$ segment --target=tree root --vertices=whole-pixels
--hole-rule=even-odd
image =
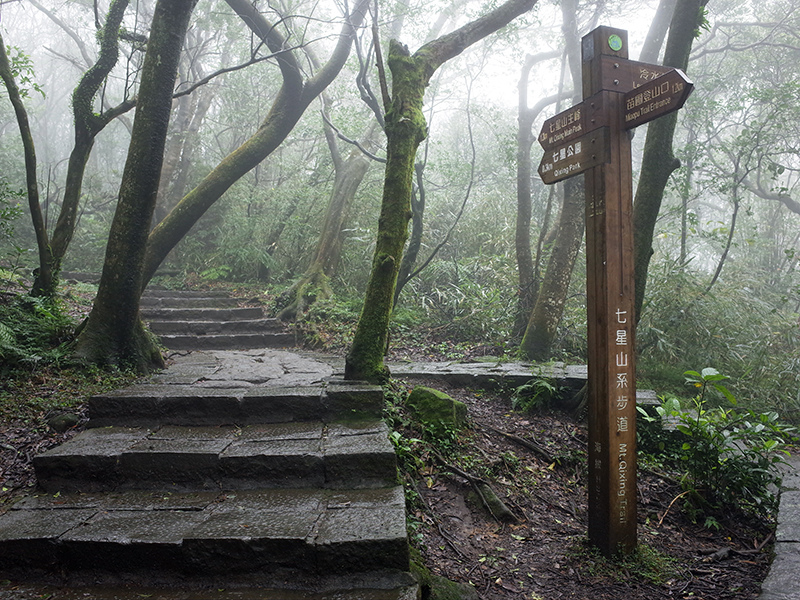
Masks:
[[[482,479],[474,476],[447,462],[441,455],[435,453],[436,460],[444,467],[470,483],[483,504],[494,518],[499,522],[514,523],[518,523],[519,519],[496,494],[489,484],[489,483]]]
[[[549,464],[556,462],[556,459],[543,447],[539,444],[531,440],[526,439],[519,436],[498,430],[490,426],[481,425],[481,426],[518,444],[531,451]]]

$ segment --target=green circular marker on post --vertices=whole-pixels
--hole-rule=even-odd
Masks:
[[[618,35],[614,34],[608,37],[608,44],[610,48],[614,51],[621,51],[623,44],[621,37]]]

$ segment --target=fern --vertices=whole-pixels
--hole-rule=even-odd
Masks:
[[[4,323],[0,322],[0,355],[2,355],[4,350],[11,349],[14,347],[15,337],[13,330],[8,327]]]

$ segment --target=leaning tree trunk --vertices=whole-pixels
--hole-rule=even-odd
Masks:
[[[392,74],[392,98],[386,114],[387,160],[376,247],[362,310],[352,344],[346,359],[345,378],[372,381],[383,381],[388,375],[383,359],[388,338],[389,323],[397,277],[411,215],[410,201],[417,148],[427,134],[427,126],[422,110],[424,91],[434,72],[449,59],[456,56],[469,46],[499,29],[524,12],[532,8],[537,0],[511,0],[482,17],[450,33],[424,45],[413,55],[400,43],[391,41],[387,60]]]
[[[37,165],[34,142],[27,115],[19,89],[14,78],[12,68],[6,52],[6,46],[1,34],[0,36],[0,75],[14,109],[22,140],[25,163],[28,203],[37,242],[40,265],[49,264],[50,252],[45,224],[40,205],[37,175]]]
[[[678,113],[673,112],[651,122],[648,127],[639,179],[633,206],[635,290],[635,303],[636,323],[639,321],[644,300],[648,269],[653,251],[652,245],[655,227],[666,186],[671,175],[680,165],[680,161],[674,156],[672,148]],[[686,70],[695,32],[701,23],[703,9],[708,0],[678,0],[674,13],[665,50],[664,65]]]
[[[354,197],[370,166],[370,161],[359,149],[354,149],[348,158],[338,166],[334,184],[313,261],[306,271],[282,296],[287,304],[279,312],[278,317],[283,320],[291,320],[307,309],[309,305],[318,300],[330,297],[332,293],[329,282],[338,264],[341,253],[341,231],[344,219]],[[373,132],[371,127],[368,137]]]
[[[139,317],[139,310],[145,250],[150,224],[155,206],[172,101],[173,88],[182,47],[190,17],[197,0],[159,0],[156,5],[143,66],[139,95],[128,154],[122,177],[117,208],[111,226],[104,265],[95,302],[86,324],[78,337],[75,353],[78,358],[93,364],[124,366],[143,372],[164,365],[154,338],[147,334]]]
[[[545,274],[536,302],[520,345],[521,354],[531,360],[543,361],[549,358],[563,312],[576,259],[583,239],[585,200],[584,183],[582,178],[573,178],[564,183],[564,199],[558,231]]]

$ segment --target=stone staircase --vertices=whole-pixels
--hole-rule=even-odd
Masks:
[[[295,359],[294,376],[243,380],[241,371],[257,371],[269,356],[259,353],[227,353],[226,363],[211,353],[193,353],[163,373],[131,387],[89,399],[89,428],[68,442],[33,458],[40,491],[14,505],[0,520],[0,578],[73,588],[76,598],[134,598],[143,595],[160,598],[257,598],[413,600],[418,590],[410,575],[403,488],[396,484],[396,458],[380,416],[384,397],[379,387],[350,383],[329,375],[317,382],[307,359],[272,350],[283,371],[292,371],[286,364]],[[37,590],[0,598],[36,598]]]
[[[140,315],[149,325],[151,331],[158,335],[164,345],[171,350],[279,348],[295,346],[295,335],[287,331],[278,319],[265,318],[261,306],[240,306],[238,299],[229,297],[225,292],[208,291],[160,290],[148,288],[142,296],[140,304]]]

